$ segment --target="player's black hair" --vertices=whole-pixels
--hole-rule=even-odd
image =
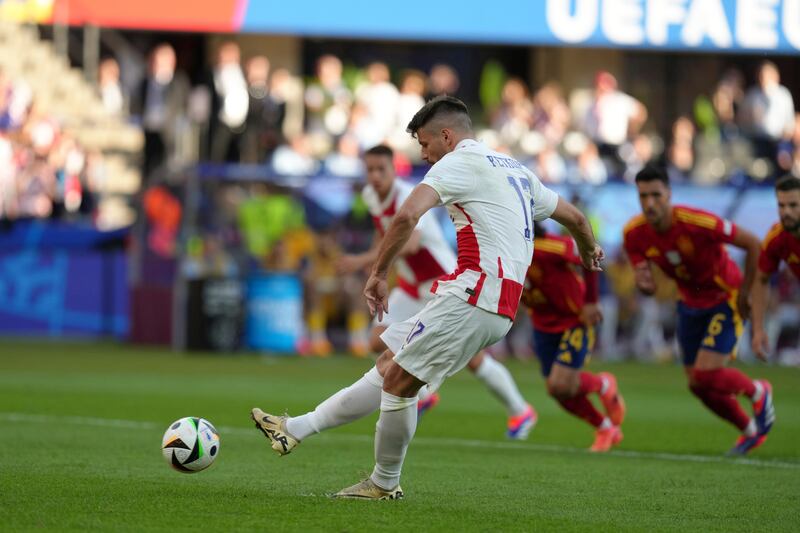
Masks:
[[[784,191],[800,190],[800,178],[793,176],[795,175],[788,174],[783,176],[776,181],[775,186],[776,191]]]
[[[460,100],[454,97],[445,95],[440,95],[430,100],[416,113],[407,126],[407,132],[416,137],[417,131],[435,119],[444,118],[448,120],[452,125],[464,130],[471,131],[472,125],[469,115],[467,106]]]
[[[544,226],[541,222],[537,221],[534,221],[534,237],[541,238],[546,236],[547,232]]]
[[[389,158],[391,161],[394,157],[394,153],[392,149],[388,146],[384,144],[379,144],[365,151],[364,155],[384,156]]]
[[[638,172],[635,177],[636,184],[644,182],[660,181],[668,187],[670,187],[669,178],[666,172],[663,168],[650,164],[648,164]]]

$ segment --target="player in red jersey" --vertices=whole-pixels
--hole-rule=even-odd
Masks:
[[[755,274],[760,245],[757,238],[749,232],[709,212],[682,206],[672,206],[668,177],[662,169],[648,165],[636,175],[636,183],[643,214],[633,218],[624,228],[624,246],[635,271],[636,286],[645,294],[653,294],[656,288],[650,265],[655,264],[668,276],[676,281],[679,291],[677,334],[690,389],[711,411],[736,426],[743,433],[729,453],[744,454],[762,444],[771,427],[772,397],[770,384],[764,380],[754,381],[737,369],[724,366],[735,354],[736,345],[742,329],[742,317],[747,317],[749,311],[748,296]],[[744,279],[737,265],[729,257],[724,244],[730,244],[747,251]],[[748,416],[737,401],[736,395],[744,395],[752,401],[755,418]]]
[[[537,222],[534,226],[534,251],[532,263],[528,270],[522,300],[528,306],[534,329],[533,340],[536,354],[541,364],[541,372],[546,379],[548,392],[564,409],[587,422],[596,429],[595,441],[589,450],[603,453],[620,442],[623,436],[620,427],[625,415],[625,406],[614,376],[609,373],[596,374],[580,370],[594,343],[596,325],[603,317],[597,304],[598,294],[597,272],[582,269],[583,277],[576,271],[583,265],[574,241],[570,238],[547,234]],[[607,415],[600,414],[587,395],[592,393],[598,394]]]
[[[777,181],[775,185],[780,222],[775,224],[765,237],[758,263],[758,271],[752,292],[752,320],[753,326],[752,347],[755,354],[760,358],[766,360],[769,344],[764,325],[764,319],[767,302],[770,277],[778,270],[780,263],[784,261],[795,276],[800,280],[800,179],[788,174]]]

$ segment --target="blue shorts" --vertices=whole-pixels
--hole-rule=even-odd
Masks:
[[[533,336],[534,350],[540,362],[541,373],[544,377],[548,377],[554,363],[576,369],[582,368],[586,359],[594,345],[595,335],[594,327],[588,327],[580,325],[558,333],[551,333],[534,329]]]
[[[699,350],[704,349],[724,355],[734,355],[739,336],[743,333],[743,326],[741,318],[733,303],[729,300],[707,309],[699,309],[688,307],[682,302],[678,302],[678,318],[676,336],[682,352],[682,361],[685,366],[693,366]]]

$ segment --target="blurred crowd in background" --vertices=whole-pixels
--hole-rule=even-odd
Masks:
[[[37,218],[75,219],[91,216],[94,211],[96,197],[102,194],[104,183],[107,177],[99,152],[83,148],[78,140],[63,129],[57,118],[38,111],[30,86],[23,80],[10,78],[0,70],[0,219]]]
[[[331,54],[317,58],[313,72],[302,73],[272,68],[266,54],[243,58],[235,41],[219,44],[205,79],[193,86],[188,75],[177,68],[176,53],[171,45],[162,43],[150,50],[146,73],[134,90],[122,82],[124,75],[113,56],[100,61],[96,89],[105,111],[127,117],[145,133],[141,167],[144,181],[173,161],[186,159],[186,142],[198,144],[191,152],[200,161],[261,164],[277,175],[294,176],[332,175],[358,179],[363,175],[360,153],[379,143],[388,143],[398,154],[399,174],[408,175],[420,161],[418,147],[404,129],[416,110],[430,97],[440,94],[459,95],[459,73],[448,64],[435,64],[429,71],[395,70],[382,61],[356,67]],[[472,108],[478,137],[494,148],[511,154],[536,171],[544,182],[600,184],[618,180],[629,181],[646,162],[658,161],[668,168],[672,182],[706,184],[763,180],[786,173],[800,174],[800,116],[775,64],[764,60],[755,76],[757,83],[746,87],[744,73],[732,67],[706,94],[698,94],[692,107],[669,124],[655,124],[648,111],[648,103],[633,98],[610,72],[597,71],[593,87],[578,88],[566,93],[555,79],[535,88],[519,77],[508,76],[497,63],[487,62],[480,81],[480,105]],[[0,213],[3,218],[61,216],[78,210],[89,212],[103,172],[92,163],[96,159],[60,129],[57,117],[39,114],[27,82],[0,74],[0,150],[3,190]]]
[[[521,78],[507,76],[500,65],[490,62],[484,67],[480,87],[480,106],[472,110],[479,138],[496,149],[510,153],[533,168],[544,181],[601,184],[611,180],[630,180],[646,162],[658,161],[668,167],[673,181],[706,184],[724,183],[738,174],[759,181],[781,173],[800,171],[800,114],[796,113],[791,94],[781,83],[776,65],[766,60],[758,68],[756,84],[747,88],[743,72],[733,68],[671,124],[654,124],[648,117],[648,106],[627,93],[610,72],[597,71],[593,87],[574,89],[567,95],[556,79],[534,88]],[[185,74],[175,70],[174,50],[162,44],[153,51],[148,76],[137,95],[121,95],[117,69],[109,67],[110,74],[100,84],[106,104],[120,109],[129,97],[131,114],[140,119],[149,139],[144,170],[154,169],[169,152],[174,117],[189,112],[208,126],[204,159],[221,162],[270,163],[275,173],[283,175],[313,175],[321,173],[357,178],[363,174],[359,158],[362,151],[382,142],[391,145],[409,165],[419,163],[419,149],[404,128],[425,100],[440,94],[459,95],[459,73],[449,64],[435,64],[428,73],[416,70],[393,71],[385,62],[372,62],[362,67],[346,66],[340,58],[329,54],[317,58],[314,72],[305,76],[282,69],[272,71],[267,55],[242,58],[237,43],[225,42],[217,50],[215,63],[206,83],[190,90]]]

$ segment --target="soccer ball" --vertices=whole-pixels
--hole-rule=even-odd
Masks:
[[[162,440],[162,453],[164,458],[172,467],[181,472],[191,473],[203,470],[212,464],[219,453],[220,443],[218,432],[210,422],[202,418],[192,417],[185,417],[176,421],[167,428]]]

